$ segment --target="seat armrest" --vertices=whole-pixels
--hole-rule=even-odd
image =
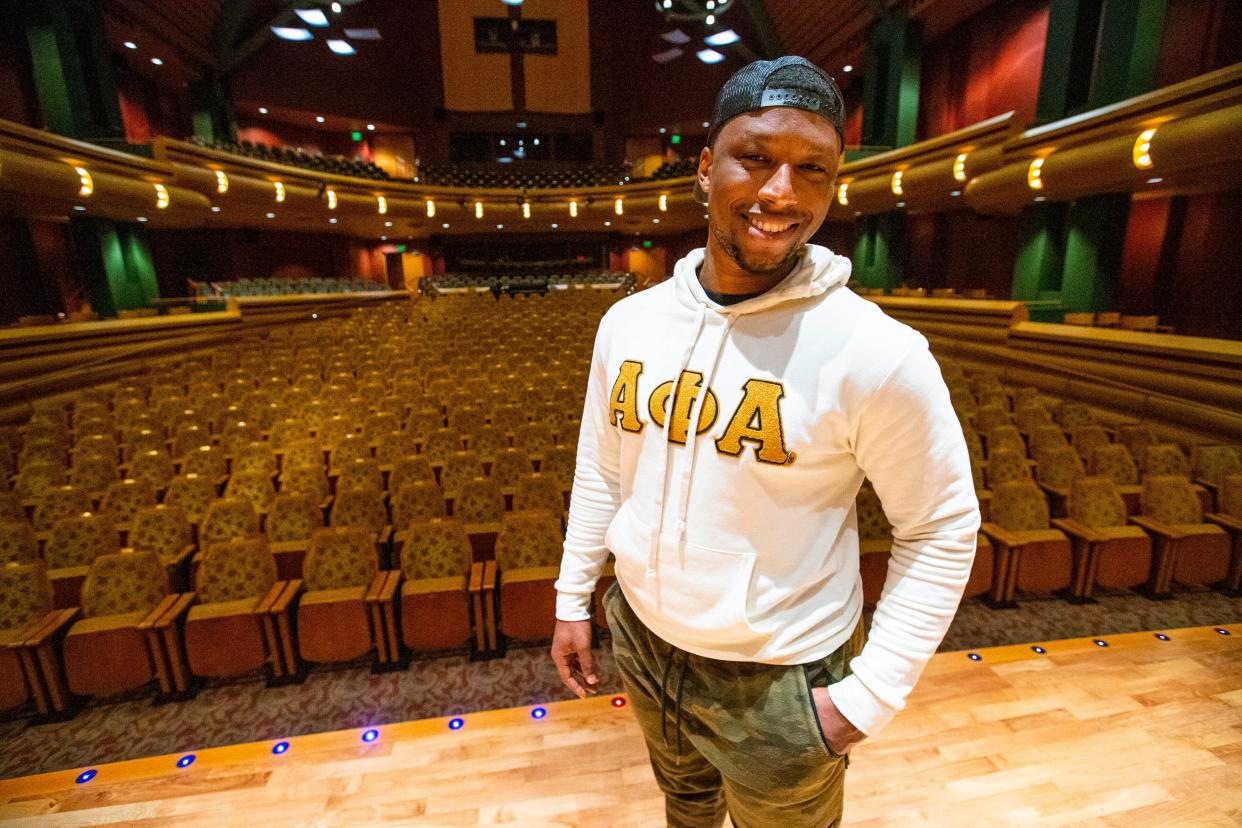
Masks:
[[[532,567],[505,571],[502,580],[502,584],[534,581],[555,581],[559,574],[559,566],[545,566],[543,567]]]
[[[380,601],[386,603],[393,601],[398,590],[403,577],[400,570],[389,570],[383,584],[380,589],[379,596]]]
[[[474,562],[471,566],[471,570],[468,583],[468,589],[471,594],[475,594],[480,593],[483,589],[484,567],[484,562]]]
[[[1209,513],[1204,516],[1206,521],[1208,521],[1227,529],[1242,532],[1242,521],[1230,515],[1222,513]]]
[[[197,597],[195,591],[173,595],[174,600],[166,606],[164,612],[152,621],[151,628],[156,629],[164,629],[171,626],[186,614],[195,602]]]
[[[368,587],[364,596],[365,603],[381,603],[385,600],[384,595],[385,588],[390,577],[393,571],[389,570],[381,570],[376,573]]]
[[[483,562],[483,580],[482,587],[484,591],[495,591],[497,586],[498,577],[497,564],[495,560],[488,560]]]
[[[302,579],[293,579],[288,581],[278,582],[277,586],[282,587],[265,611],[272,615],[277,615],[287,612],[293,602],[304,590],[304,583]],[[270,593],[268,597],[272,597]]]
[[[39,647],[45,644],[49,639],[66,630],[79,618],[82,610],[78,607],[52,611],[26,629],[26,633],[30,636],[23,641],[13,642],[11,646]]]
[[[326,511],[330,508],[334,499],[334,495],[330,494],[325,497],[325,499],[319,503],[319,507],[321,510]]]
[[[393,535],[393,527],[390,525],[385,525],[380,531],[377,538],[378,543],[386,545],[391,542]]]
[[[463,523],[462,526],[467,535],[480,534],[498,534],[501,527],[501,522],[486,522],[484,523]]]
[[[1173,526],[1148,515],[1132,515],[1128,517],[1130,522],[1139,526],[1144,529],[1155,533],[1170,539],[1176,539],[1185,536]]]
[[[164,596],[157,604],[138,625],[138,629],[148,630],[152,628],[158,621],[176,601],[178,597],[179,593],[171,593]]]
[[[1090,542],[1098,542],[1104,539],[1090,527],[1072,518],[1056,518],[1051,521],[1053,526],[1077,538],[1081,538]]]
[[[177,552],[170,558],[165,561],[175,565],[179,565],[191,557],[197,550],[197,545],[192,543],[187,545]]]
[[[992,522],[986,522],[981,525],[980,531],[986,535],[995,542],[1005,546],[1012,547],[1020,545],[1019,539],[999,525]]]

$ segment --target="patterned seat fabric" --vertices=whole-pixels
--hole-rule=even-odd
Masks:
[[[396,461],[389,479],[389,491],[397,491],[408,484],[421,481],[436,484],[434,472],[427,457],[423,455],[406,455]]]
[[[319,442],[312,438],[301,438],[289,442],[284,451],[282,467],[287,470],[293,467],[306,466],[321,467],[324,461],[323,452]]]
[[[303,568],[303,578],[309,591],[339,589],[349,587],[365,587],[371,583],[378,571],[374,542],[366,530],[358,527],[317,528],[313,533]]]
[[[33,521],[37,531],[47,531],[64,518],[91,511],[92,503],[89,494],[82,488],[71,485],[63,485],[50,490],[45,494],[34,512]]]
[[[1089,461],[1094,448],[1111,445],[1107,432],[1101,426],[1088,424],[1075,427],[1071,432],[1071,444],[1085,460]]]
[[[233,470],[234,475],[241,473],[264,473],[270,478],[277,470],[276,459],[270,444],[262,441],[252,441],[239,448],[234,457]]]
[[[987,480],[989,487],[994,488],[1001,483],[1013,480],[1027,480],[1031,479],[1030,467],[1024,455],[1012,449],[1002,448],[993,451],[987,465]]]
[[[1221,487],[1218,497],[1218,505],[1219,511],[1236,519],[1242,520],[1242,473],[1225,475],[1221,483]]]
[[[1147,446],[1144,450],[1142,456],[1143,460],[1140,469],[1143,476],[1152,474],[1159,475],[1177,474],[1189,478],[1190,472],[1190,464],[1188,459],[1177,444],[1166,443]]]
[[[1020,481],[1016,480],[1002,483],[994,487],[991,509],[992,519],[1004,529],[1013,532],[1048,530],[1050,523],[1050,511],[1048,501],[1033,480]]]
[[[498,566],[501,570],[508,571],[527,568],[559,566],[563,543],[557,520],[546,512],[511,512],[506,515],[496,541],[495,554]]]
[[[24,520],[16,520],[9,518],[0,518],[0,564],[38,560],[38,543],[35,531],[31,525]]]
[[[393,502],[393,517],[395,528],[404,529],[412,523],[446,515],[446,505],[443,493],[434,481],[419,480],[404,484],[395,491]]]
[[[993,456],[996,451],[1004,449],[1010,449],[1025,457],[1026,453],[1026,446],[1017,427],[1013,425],[998,425],[988,431],[987,447],[989,459]]]
[[[39,501],[49,491],[66,483],[66,470],[57,462],[33,462],[21,464],[14,486],[14,490],[23,502]]]
[[[1170,475],[1147,475],[1143,478],[1140,499],[1142,513],[1169,524],[1196,524],[1202,522],[1202,505],[1188,479],[1176,474]]]
[[[1069,444],[1064,433],[1059,426],[1050,424],[1037,427],[1031,430],[1029,442],[1031,456],[1040,461],[1046,453],[1062,448],[1068,448]]]
[[[441,487],[447,494],[451,495],[459,491],[463,485],[475,478],[483,475],[483,466],[478,454],[472,451],[459,451],[453,453],[445,458],[440,478]]]
[[[242,499],[248,501],[256,512],[265,513],[276,495],[276,491],[270,472],[263,470],[254,471],[237,472],[232,475],[226,488],[226,497]]]
[[[108,458],[91,455],[76,457],[70,476],[72,484],[89,493],[103,493],[117,478],[117,464],[115,458]]]
[[[395,430],[379,434],[376,440],[376,460],[382,466],[395,466],[404,458],[416,454],[416,441],[411,433]]]
[[[1093,475],[1102,474],[1110,476],[1118,486],[1134,485],[1138,483],[1138,471],[1133,459],[1125,445],[1120,443],[1110,444],[1096,447],[1092,452],[1088,464],[1088,473]]]
[[[458,431],[442,428],[429,433],[422,447],[422,454],[427,456],[433,464],[443,464],[450,455],[463,449],[462,441]]]
[[[466,575],[471,569],[472,553],[469,539],[462,525],[455,519],[434,518],[430,520],[413,523],[408,528],[409,537],[401,554],[401,567],[404,577],[408,580],[433,579]]]
[[[534,470],[528,453],[524,449],[512,448],[499,453],[493,463],[491,476],[501,488],[513,487],[522,476],[529,474]]]
[[[165,488],[174,475],[174,466],[171,458],[162,450],[152,449],[135,455],[130,465],[129,472],[130,477],[147,481],[156,488]]]
[[[175,477],[170,481],[164,500],[167,505],[180,507],[185,513],[192,523],[201,523],[205,517],[209,506],[216,500],[216,488],[212,480],[196,474],[186,474]]]
[[[856,501],[856,507],[858,534],[860,540],[890,540],[892,535],[892,527],[885,514],[880,500],[873,487],[869,483],[864,485],[860,488]]]
[[[1111,477],[1104,475],[1082,476],[1071,483],[1067,506],[1067,511],[1070,518],[1088,526],[1100,528],[1126,525],[1127,515],[1124,501]]]
[[[1057,420],[1061,428],[1066,432],[1071,433],[1077,428],[1094,424],[1094,419],[1091,414],[1088,406],[1084,403],[1069,401],[1065,401],[1059,406]]]
[[[193,450],[185,456],[182,472],[198,474],[211,480],[217,480],[227,475],[227,463],[223,449],[214,446],[204,445]]]
[[[200,603],[211,603],[260,598],[268,592],[276,579],[276,564],[263,538],[246,538],[208,545],[202,556],[196,579],[196,589]]]
[[[304,540],[309,538],[315,529],[322,527],[323,515],[316,499],[306,494],[281,492],[273,502],[267,520],[267,535],[270,542],[283,542]]]
[[[331,450],[331,465],[338,469],[352,464],[356,461],[371,460],[372,456],[369,443],[361,434],[348,433],[342,439],[335,443]]]
[[[118,525],[128,525],[140,510],[156,504],[156,496],[154,488],[148,481],[129,478],[112,482],[105,493],[101,505],[101,511],[107,513]]]
[[[382,493],[376,490],[357,488],[352,489],[348,488],[337,492],[331,512],[331,527],[345,527],[349,526],[362,528],[373,534],[378,534],[387,523],[387,514]]]
[[[1000,404],[991,404],[985,405],[981,404],[978,408],[975,415],[975,429],[982,433],[988,433],[997,426],[1012,424],[1008,410]]]
[[[1037,478],[1040,483],[1056,489],[1068,489],[1074,480],[1081,478],[1086,474],[1084,465],[1078,454],[1070,446],[1066,445],[1060,448],[1050,450],[1041,458],[1037,467]]]
[[[239,498],[226,498],[214,502],[210,505],[200,528],[200,543],[204,545],[257,535],[259,530],[258,516],[253,506],[249,501]]]
[[[1015,407],[1014,416],[1014,423],[1020,431],[1029,433],[1041,425],[1052,424],[1051,414],[1041,405],[1026,405]]]
[[[53,588],[50,582],[45,564],[40,560],[25,562],[11,562],[0,565],[0,630],[21,629],[41,618],[53,609]]]
[[[551,449],[544,451],[540,468],[541,473],[551,476],[555,479],[563,491],[568,491],[572,488],[576,465],[576,445],[559,445]],[[976,434],[975,441],[979,442]]]
[[[129,546],[138,550],[152,552],[163,557],[170,557],[179,553],[192,543],[192,531],[190,522],[184,510],[176,506],[162,504],[144,509],[135,515],[127,539]]]
[[[1211,446],[1199,446],[1193,451],[1195,476],[1215,485],[1220,486],[1226,476],[1231,474],[1242,473],[1242,460],[1237,452],[1233,447],[1224,445],[1213,445]]]
[[[505,514],[505,503],[504,496],[494,481],[481,477],[476,477],[462,484],[454,501],[454,515],[465,524],[499,523]]]
[[[345,488],[366,489],[376,491],[383,491],[383,476],[379,464],[375,459],[368,457],[357,459],[337,467],[338,475],[338,488]]]
[[[280,478],[280,493],[303,494],[313,497],[317,503],[322,503],[327,497],[329,493],[329,483],[325,472],[320,464],[299,465],[289,466],[286,457],[286,466]]]
[[[550,475],[539,473],[533,473],[524,476],[518,480],[515,491],[513,505],[514,511],[540,510],[547,511],[559,519],[564,510],[564,502],[560,484]]]
[[[119,550],[119,535],[110,518],[105,515],[86,512],[59,521],[52,530],[45,548],[45,558],[50,569],[84,566],[89,565],[98,555],[114,553]]]
[[[93,617],[151,611],[171,590],[165,568],[156,553],[128,550],[118,553],[100,556],[91,564],[82,587],[82,608],[85,617]]]
[[[531,422],[520,427],[514,434],[514,445],[524,449],[531,454],[540,454],[555,445],[555,440],[552,429],[545,422]]]

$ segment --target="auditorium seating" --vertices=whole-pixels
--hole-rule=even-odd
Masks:
[[[580,188],[621,185],[630,180],[628,164],[616,164],[535,172],[449,164],[424,165],[419,167],[417,180],[422,183],[441,186],[496,189],[551,189]]]
[[[309,153],[300,148],[270,146],[259,142],[226,140],[222,139],[204,140],[195,135],[187,139],[190,143],[271,163],[291,165],[311,170],[345,176],[382,180],[390,180],[389,174],[374,164],[357,157],[350,159],[337,155],[324,155],[318,152]]]
[[[137,681],[156,686],[136,662],[109,687],[80,670],[66,684],[62,642],[88,597],[79,588],[96,560],[143,555],[158,561],[169,592],[141,621],[160,693],[261,670],[277,681],[314,666],[372,659],[379,667],[401,666],[410,655],[467,647],[478,656],[496,656],[510,643],[538,641],[551,635],[556,578],[594,332],[602,313],[628,290],[561,290],[517,300],[476,291],[445,293],[410,306],[382,306],[311,324],[286,326],[207,352],[157,359],[136,375],[37,403],[27,424],[0,433],[7,491],[0,491],[0,564],[31,567],[56,591],[36,640],[54,668],[52,678],[38,677],[39,709],[51,710],[74,693],[102,696]],[[1174,590],[1242,587],[1242,480],[1235,446],[1177,444],[1153,422],[1140,423],[940,359],[963,432],[985,521],[966,593],[1002,608],[1020,600],[1088,601],[1102,592],[1141,588],[1157,598]],[[865,484],[858,505],[864,597],[873,606],[884,586],[891,542],[877,497]],[[350,537],[360,580],[339,587],[306,569],[314,536]],[[604,627],[602,595],[615,577],[610,567],[597,585],[591,618]],[[1153,494],[1165,479],[1176,480],[1177,497]],[[1188,514],[1164,514],[1159,504],[1174,501]]]

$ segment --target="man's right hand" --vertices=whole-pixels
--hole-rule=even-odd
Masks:
[[[585,698],[587,693],[595,693],[598,689],[598,680],[591,650],[592,631],[590,620],[574,621],[563,621],[557,620],[551,650],[551,655],[563,684],[580,698]],[[585,686],[577,678],[584,677]]]

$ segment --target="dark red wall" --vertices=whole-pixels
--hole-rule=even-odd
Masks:
[[[1242,4],[1235,0],[1168,0],[1166,22],[1161,44],[1156,83],[1157,87],[1173,84],[1203,73],[1242,61]]]
[[[1019,123],[1025,125],[1033,119],[1037,99],[1048,19],[1048,0],[1008,0],[992,5],[925,45],[921,77],[918,139],[923,140],[957,130],[1011,110],[1015,111]]]

